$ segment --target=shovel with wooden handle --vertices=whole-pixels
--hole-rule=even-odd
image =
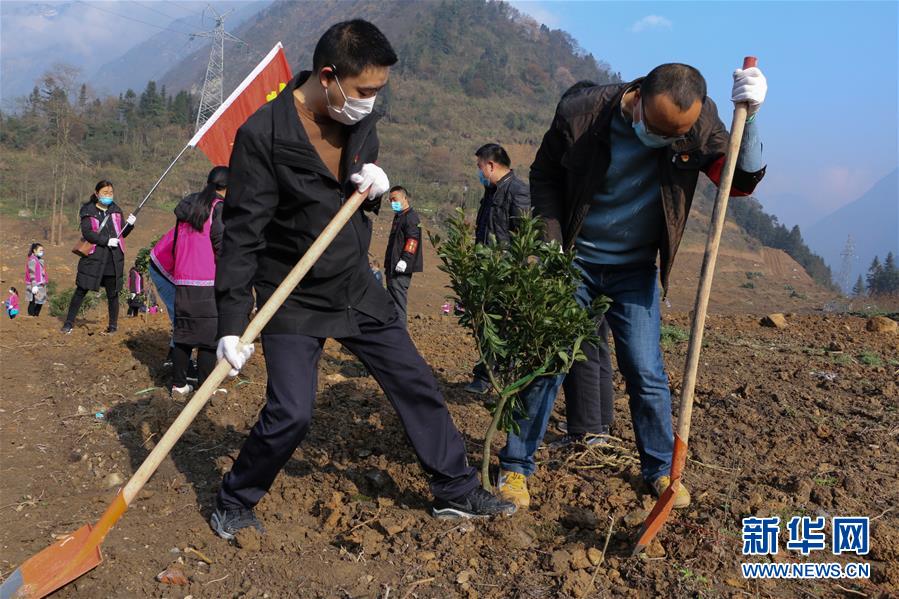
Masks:
[[[681,398],[670,475],[670,484],[661,496],[643,524],[632,555],[640,554],[657,534],[666,521],[674,504],[675,496],[679,489],[686,460],[696,378],[708,303],[721,236],[724,228],[727,205],[747,116],[748,104],[740,103],[735,106],[730,136],[712,215],[696,298],[691,333],[682,383]],[[757,57],[744,57],[743,69],[756,67]]]
[[[166,432],[136,472],[116,496],[96,524],[84,526],[23,562],[0,586],[0,599],[24,598],[37,599],[49,594],[81,576],[101,563],[100,544],[181,436],[229,373],[231,366],[226,360],[221,360]],[[367,191],[354,193],[341,208],[265,304],[257,313],[240,338],[241,344],[251,344],[366,198]]]

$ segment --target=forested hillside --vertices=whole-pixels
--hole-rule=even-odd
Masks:
[[[316,3],[277,1],[240,27],[235,33],[252,44],[249,51],[232,51],[228,56],[225,90],[231,90],[276,42],[282,41],[295,73],[310,67],[313,44],[337,16],[368,18],[385,31],[401,57],[377,103],[384,116],[380,126],[381,162],[393,181],[412,190],[415,204],[438,221],[460,204],[473,211],[481,195],[472,153],[485,142],[496,141],[508,148],[515,167],[524,178],[561,93],[578,80],[610,83],[621,79],[610,67],[584,51],[567,32],[547,28],[502,2],[467,0],[434,2],[351,0],[331,0]],[[126,208],[134,205],[190,137],[208,54],[201,50],[187,58],[158,82],[150,81],[142,91],[129,90],[118,97],[96,98],[79,72],[60,64],[45,75],[15,114],[4,114],[0,139],[4,149],[0,195],[4,208],[23,215],[48,219],[48,238],[57,239],[61,227],[74,226],[78,206],[101,176],[115,181],[119,200]],[[803,244],[798,229],[787,231],[752,198],[730,203],[734,220],[762,244],[788,251],[819,283],[830,285],[830,269]],[[199,152],[188,152],[160,189],[155,203],[169,204],[201,183],[208,165]],[[706,212],[714,192],[708,184],[701,186],[696,205]]]

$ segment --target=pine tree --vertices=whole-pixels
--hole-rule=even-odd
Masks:
[[[865,285],[863,279],[861,275],[859,275],[855,284],[852,289],[852,295],[857,297],[861,297],[865,292]]]
[[[872,296],[880,294],[880,287],[883,269],[878,256],[875,256],[869,269],[866,279],[868,294]]]
[[[890,252],[886,256],[881,277],[881,293],[889,295],[894,295],[899,293],[899,269],[896,264],[894,253]]]

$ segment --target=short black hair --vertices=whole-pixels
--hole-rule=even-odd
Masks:
[[[668,95],[677,107],[683,111],[688,110],[696,101],[703,102],[707,93],[706,81],[700,72],[694,67],[679,63],[668,63],[655,67],[640,84],[641,96],[646,97],[651,97],[659,95]]]
[[[391,187],[388,193],[398,192],[402,192],[407,199],[411,199],[411,195],[405,187],[398,185],[394,185],[396,186]]]
[[[495,143],[489,143],[480,147],[475,153],[478,158],[487,161],[491,161],[502,165],[508,168],[511,168],[511,161],[509,155],[503,147]]]
[[[357,19],[338,23],[330,27],[318,41],[313,54],[313,68],[315,73],[328,66],[334,67],[338,76],[352,77],[361,74],[368,66],[387,67],[394,65],[398,59],[389,41],[377,27],[368,21]]]

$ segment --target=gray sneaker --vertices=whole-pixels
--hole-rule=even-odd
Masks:
[[[551,443],[547,446],[551,449],[558,449],[574,445],[583,445],[587,446],[606,445],[610,443],[607,435],[587,433],[581,434],[566,434]]]
[[[478,486],[462,497],[452,500],[435,499],[432,505],[431,512],[434,517],[440,519],[454,519],[485,518],[495,516],[507,516],[516,512],[515,504],[495,496]]]
[[[233,539],[238,531],[245,528],[252,527],[261,533],[265,532],[263,527],[256,517],[252,509],[244,508],[237,508],[227,509],[217,505],[216,509],[213,513],[210,519],[210,526],[218,536],[229,541]]]
[[[489,382],[479,378],[474,378],[463,390],[469,393],[482,395],[487,393],[490,390],[490,386]]]

